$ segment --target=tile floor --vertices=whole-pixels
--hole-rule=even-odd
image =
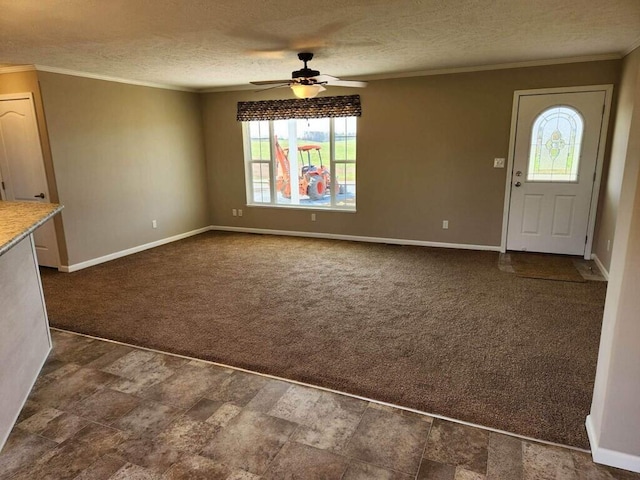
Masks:
[[[275,479],[410,480],[515,480],[560,479],[583,480],[640,479],[640,475],[595,465],[588,454],[527,441],[312,388],[208,364],[112,343],[54,330],[54,348],[4,449],[0,453],[0,479],[111,479],[175,479],[240,480]]]

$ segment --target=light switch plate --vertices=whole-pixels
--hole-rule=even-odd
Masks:
[[[505,166],[505,158],[494,158],[494,168],[504,168]]]

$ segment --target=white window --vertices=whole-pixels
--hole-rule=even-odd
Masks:
[[[357,124],[356,117],[296,119],[265,121],[243,121],[247,204],[305,208],[316,208],[340,210],[356,210],[356,136]]]
[[[584,122],[580,113],[572,107],[559,105],[552,107],[542,112],[535,120],[532,129],[527,176],[527,181],[534,182],[577,182],[581,155],[581,151]]]

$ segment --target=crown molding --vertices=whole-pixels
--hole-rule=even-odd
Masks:
[[[189,92],[195,93],[199,90],[190,88],[158,83],[133,80],[97,74],[55,67],[51,67],[43,65],[35,65],[35,70],[53,73],[86,78],[106,81],[126,84],[171,90]]]
[[[628,55],[635,50],[640,47],[640,36],[629,48],[624,51],[622,55],[623,57]]]
[[[533,67],[610,60],[619,60],[640,46],[640,38],[638,41],[622,54],[607,54],[551,59],[496,64],[415,71],[358,76],[358,80],[367,81],[417,77],[463,73],[470,73],[484,71]],[[260,86],[250,85],[233,85],[205,88],[192,88],[149,82],[139,81],[61,68],[42,65],[17,65],[19,66],[0,67],[0,73],[10,73],[34,70],[113,82],[156,88],[196,93],[214,93],[235,91],[260,90]]]
[[[13,66],[10,66],[0,67],[0,74],[12,73],[16,73],[30,71],[34,71],[37,69],[32,65],[17,65]]]
[[[365,81],[424,76],[442,75],[460,73],[469,73],[483,71],[509,69],[545,66],[587,62],[613,60],[617,60],[621,59],[623,55],[615,53],[607,54],[583,56],[552,59],[538,60],[508,63],[449,68],[397,73],[359,76],[358,79]]]

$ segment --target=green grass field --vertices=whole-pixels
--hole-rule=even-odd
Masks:
[[[356,143],[354,138],[347,141],[336,141],[336,160],[355,160],[356,156]],[[269,143],[268,139],[263,139],[259,140],[252,140],[252,158],[256,159],[263,158],[269,158]],[[318,145],[321,147],[320,151],[323,161],[328,162],[329,158],[330,145],[329,142],[319,142],[300,140],[297,146],[310,145]],[[311,160],[313,164],[318,163],[318,156],[315,151],[311,151]],[[285,138],[279,141],[282,148],[288,148],[288,142]],[[306,153],[303,152],[305,164],[307,160]]]

